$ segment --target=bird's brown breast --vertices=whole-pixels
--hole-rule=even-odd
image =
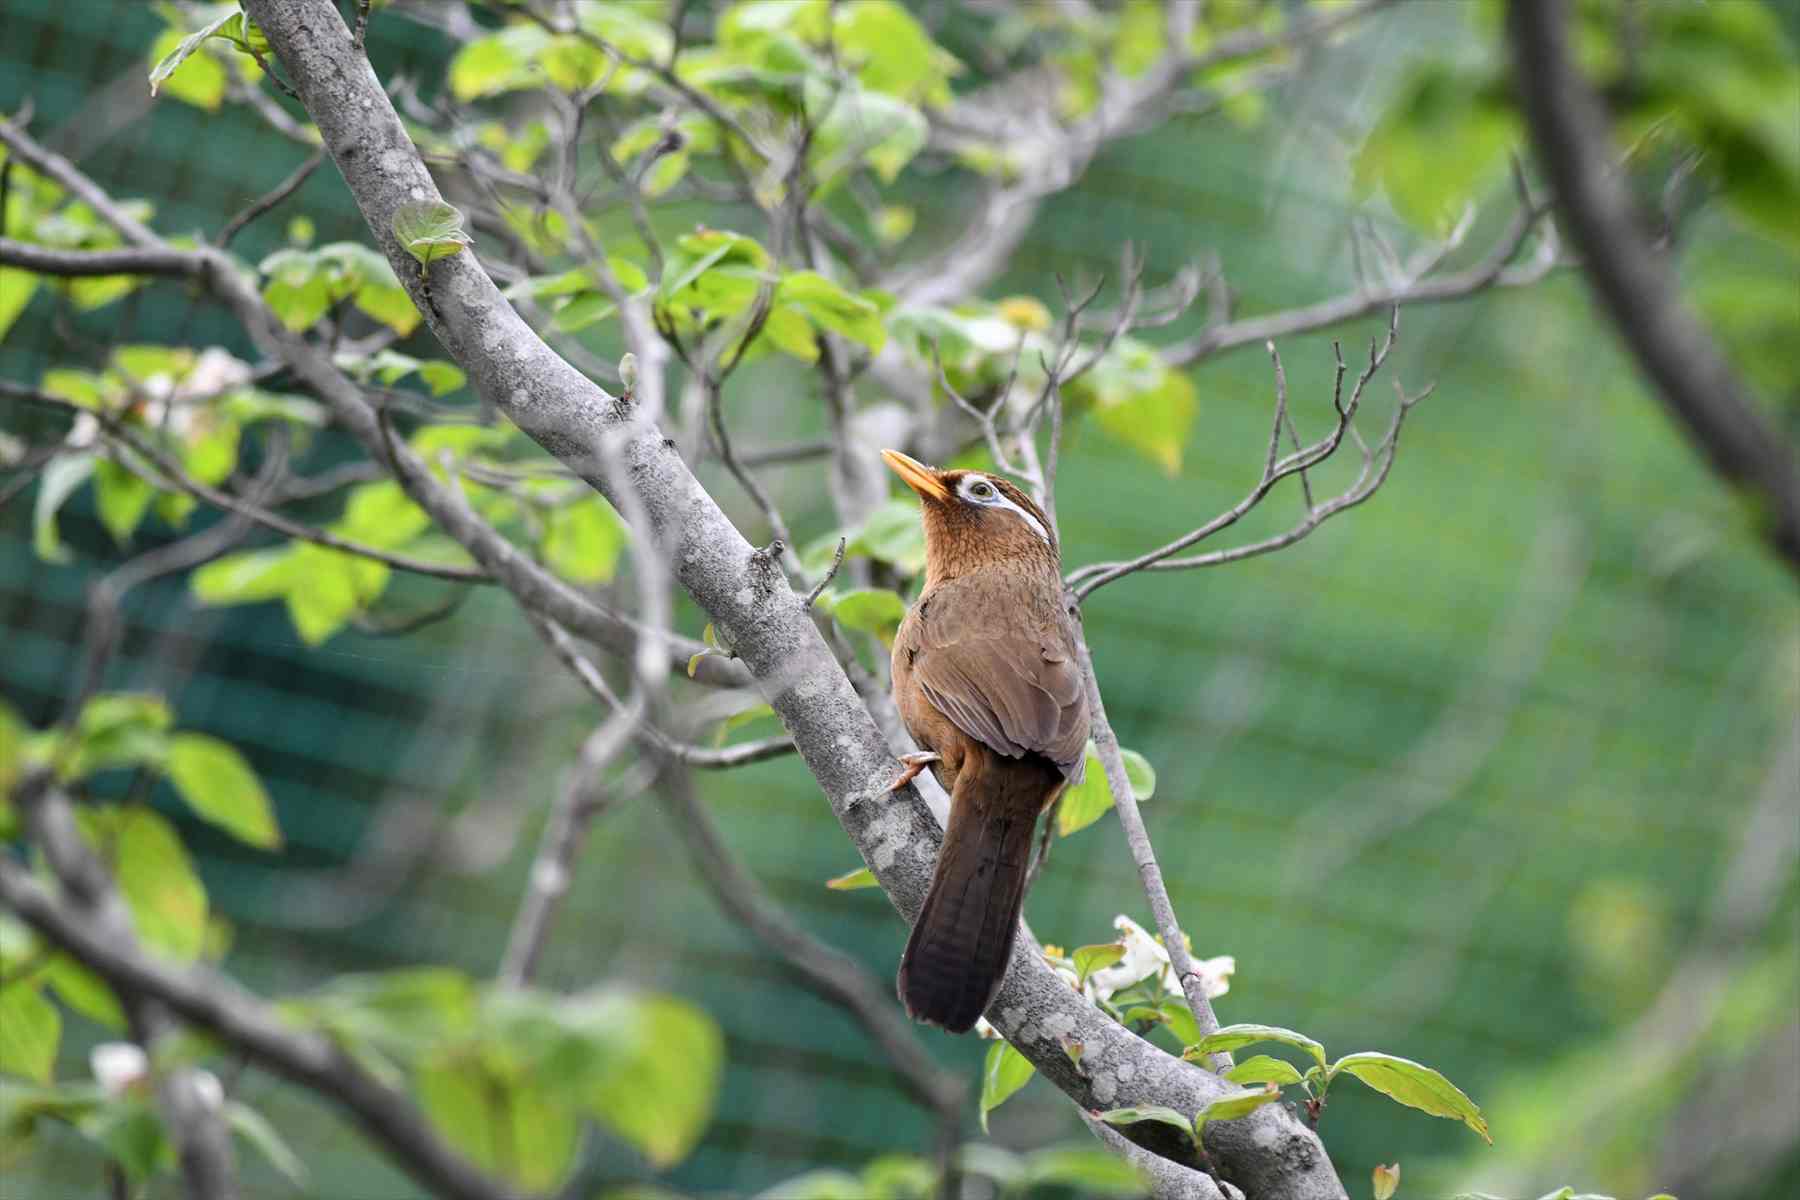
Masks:
[[[1069,619],[1062,611],[1060,583],[1052,576],[995,567],[952,578],[928,589],[904,619],[892,649],[894,694],[903,720],[921,746],[944,756],[935,773],[951,789],[965,754],[976,748],[1003,759],[1048,759],[1066,779],[1079,773],[1088,732],[1088,715]]]

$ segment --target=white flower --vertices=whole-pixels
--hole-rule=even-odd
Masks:
[[[1166,950],[1153,939],[1149,933],[1126,915],[1115,916],[1114,926],[1120,933],[1120,942],[1124,947],[1124,955],[1117,963],[1093,972],[1089,977],[1089,983],[1099,999],[1109,998],[1112,994],[1125,989],[1153,974],[1171,974]]]
[[[82,449],[93,445],[99,436],[99,421],[93,414],[86,411],[77,414],[73,423],[65,438],[65,445],[72,449]]]
[[[90,1053],[90,1066],[95,1079],[108,1097],[118,1097],[147,1076],[149,1063],[143,1050],[135,1044],[127,1042],[109,1042],[96,1045]]]
[[[254,372],[250,365],[217,346],[203,350],[193,366],[173,388],[173,398],[180,401],[206,399],[251,383]]]
[[[1199,961],[1193,964],[1201,978],[1203,994],[1210,999],[1228,994],[1230,986],[1230,978],[1235,972],[1235,956],[1223,955]]]
[[[1095,999],[1105,999],[1153,975],[1157,976],[1164,993],[1180,996],[1184,994],[1165,947],[1146,930],[1126,915],[1115,916],[1114,924],[1126,952],[1119,962],[1093,973],[1088,980],[1090,996]],[[1235,958],[1230,954],[1193,962],[1194,969],[1200,976],[1203,993],[1210,999],[1229,992],[1229,980],[1235,969]]]

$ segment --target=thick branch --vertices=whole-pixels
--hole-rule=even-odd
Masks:
[[[1654,389],[1721,476],[1753,493],[1768,509],[1769,541],[1790,567],[1800,572],[1800,472],[1784,436],[1767,422],[1751,394],[1706,331],[1684,305],[1667,262],[1653,247],[1622,173],[1601,100],[1573,62],[1568,44],[1570,13],[1566,0],[1511,0],[1507,23],[1520,96],[1536,153],[1554,189],[1563,224],[1585,265],[1584,276]]]

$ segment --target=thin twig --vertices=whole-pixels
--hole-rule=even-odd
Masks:
[[[324,150],[320,146],[304,162],[272,189],[254,201],[229,221],[212,241],[214,245],[222,249],[245,227],[284,201],[301,187],[324,160]]]
[[[1144,569],[1181,569],[1230,559],[1202,556],[1175,558],[1181,551],[1229,527],[1255,508],[1281,480],[1317,465],[1334,454],[1353,425],[1365,387],[1386,360],[1398,337],[1398,309],[1393,309],[1385,339],[1370,345],[1369,363],[1358,377],[1347,404],[1340,398],[1344,370],[1340,354],[1333,403],[1337,418],[1333,430],[1318,442],[1283,457],[1276,458],[1285,418],[1285,377],[1278,392],[1278,404],[1270,435],[1269,457],[1257,484],[1233,507],[1169,543],[1127,561],[1091,564],[1071,572],[1067,579],[1079,603],[1103,585]],[[1302,532],[1280,543],[1289,545],[1332,514],[1368,498],[1354,488],[1345,496],[1310,512]],[[1377,480],[1385,478],[1385,468]]]
[[[456,566],[410,558],[303,524],[191,478],[174,460],[129,430],[121,420],[104,411],[88,408],[0,379],[0,393],[75,415],[94,415],[104,433],[154,466],[162,478],[149,480],[156,487],[184,492],[217,508],[240,515],[275,532],[385,564],[395,569],[459,582],[490,583],[493,578],[480,568]]]

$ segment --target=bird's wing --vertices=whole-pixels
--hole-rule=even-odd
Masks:
[[[1080,671],[1075,664],[1068,632],[1053,621],[1024,621],[1019,610],[995,605],[992,597],[947,585],[926,599],[926,612],[919,622],[918,651],[911,668],[928,701],[962,731],[997,752],[1014,758],[1033,751],[1053,760],[1068,776],[1080,771],[1088,729],[1088,715]]]

